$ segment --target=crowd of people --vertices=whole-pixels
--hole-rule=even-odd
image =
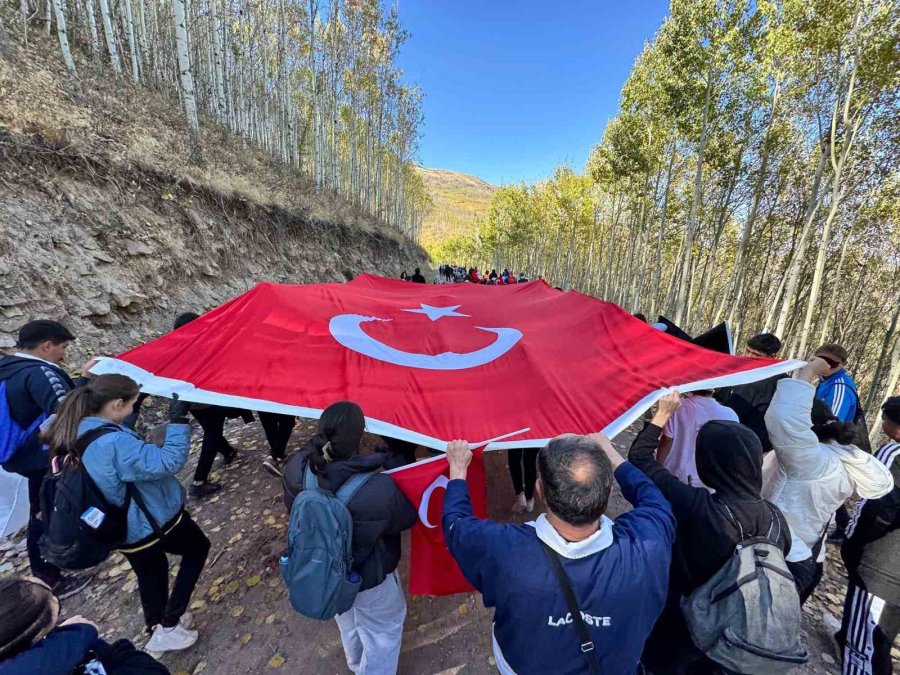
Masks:
[[[513,511],[532,513],[538,498],[547,509],[524,526],[474,518],[466,476],[472,453],[463,439],[448,444],[449,475],[442,522],[446,544],[465,575],[493,610],[493,657],[500,673],[685,673],[782,672],[807,660],[799,638],[800,610],[822,580],[828,529],[839,513],[836,536],[849,576],[843,621],[833,634],[847,675],[879,675],[892,672],[890,650],[900,628],[900,486],[900,396],[887,399],[880,414],[887,442],[872,455],[856,446],[859,392],[847,370],[847,351],[827,343],[797,372],[723,390],[666,394],[623,459],[603,434],[558,436],[542,448],[509,451],[509,469],[516,495]],[[136,575],[150,653],[189,649],[198,639],[188,608],[210,550],[210,541],[189,513],[188,498],[203,499],[221,488],[207,478],[217,454],[232,462],[237,452],[222,435],[226,418],[253,419],[252,412],[171,400],[164,436],[150,443],[134,430],[143,394],[130,377],[111,374],[72,379],[61,366],[74,335],[58,322],[38,320],[21,327],[15,353],[0,359],[1,456],[3,468],[28,480],[30,516],[26,538],[32,577],[0,580],[0,673],[166,673],[166,668],[126,640],[107,645],[91,622],[78,616],[59,624],[59,600],[85,587],[85,575],[67,574],[45,558],[48,528],[47,478],[74,466],[84,472],[105,501],[125,512],[121,550]],[[282,481],[288,515],[323,490],[338,496],[352,523],[352,543],[348,541],[350,600],[334,615],[350,670],[371,675],[397,672],[407,602],[397,574],[402,534],[417,521],[417,511],[383,470],[415,461],[415,446],[388,438],[377,452],[361,452],[366,415],[356,403],[343,401],[324,410],[315,433],[286,461],[294,417],[259,414],[272,451],[264,468]],[[204,432],[194,476],[187,491],[177,477],[189,458],[192,416]],[[776,357],[782,345],[776,336],[764,333],[747,341],[746,357]],[[633,509],[613,520],[606,513],[614,481]],[[854,494],[860,498],[852,517],[839,515]],[[175,580],[170,580],[168,554],[180,558]],[[462,280],[485,283],[473,267]],[[176,319],[176,329],[197,317],[188,313]],[[493,279],[522,280],[506,272]]]
[[[508,285],[527,282],[528,278],[521,272],[517,274],[504,267],[501,273],[494,269],[489,272],[479,272],[478,267],[466,267],[448,264],[442,264],[435,271],[434,284],[451,283],[470,283],[488,285]],[[406,271],[401,272],[400,279],[417,283],[427,283],[425,277],[417,267],[412,275],[408,275]]]

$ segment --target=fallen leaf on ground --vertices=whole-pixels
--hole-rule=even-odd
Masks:
[[[261,581],[261,575],[253,575],[246,580],[246,586],[251,587],[258,585]]]
[[[244,611],[244,607],[240,605],[235,605],[237,606],[232,607],[229,611],[230,616],[234,617],[238,617],[242,615]]]
[[[282,666],[285,662],[285,658],[279,653],[277,653],[268,660],[268,665],[273,668],[278,668]]]

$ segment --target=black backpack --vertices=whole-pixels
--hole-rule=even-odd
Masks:
[[[123,544],[127,534],[127,514],[132,498],[147,515],[143,502],[132,483],[126,483],[126,498],[122,508],[110,504],[83,466],[64,463],[58,475],[47,474],[41,489],[41,506],[45,521],[45,530],[39,542],[42,557],[50,563],[67,570],[78,570],[93,567],[107,559],[111,552]],[[89,445],[104,435],[122,430],[113,424],[104,424],[80,436],[75,443],[81,456]]]

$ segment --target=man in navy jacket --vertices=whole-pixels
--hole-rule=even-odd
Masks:
[[[19,330],[16,354],[0,358],[0,379],[6,383],[6,401],[0,401],[0,405],[8,405],[10,418],[24,430],[42,422],[55,412],[69,391],[74,388],[74,383],[60,365],[65,357],[67,347],[76,337],[60,323],[47,320],[36,320],[26,324]],[[27,478],[29,487],[30,515],[27,537],[27,548],[32,573],[53,588],[60,579],[60,570],[41,558],[38,542],[43,530],[40,514],[40,487],[49,466],[49,454],[39,441],[39,429],[35,428],[3,465],[4,470]]]
[[[564,435],[553,440],[539,451],[537,493],[547,505],[547,512],[528,525],[503,525],[474,517],[465,476],[472,455],[466,441],[453,441],[448,447],[450,478],[444,502],[443,527],[447,545],[467,579],[482,593],[485,607],[494,607],[493,653],[501,674],[560,673],[588,673],[588,664],[561,586],[541,543],[548,545],[558,556],[569,578],[604,674],[632,674],[637,671],[643,646],[666,601],[671,549],[675,534],[675,521],[670,506],[656,486],[634,466],[622,460],[605,435],[584,436]],[[614,477],[634,509],[613,521],[604,515]]]

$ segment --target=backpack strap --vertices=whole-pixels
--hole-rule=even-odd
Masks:
[[[374,472],[367,472],[365,473],[357,473],[350,477],[336,492],[336,497],[340,502],[346,506],[353,497],[358,491],[374,474]]]
[[[591,675],[600,675],[601,671],[598,658],[594,650],[594,645],[587,627],[581,614],[580,607],[569,577],[565,571],[557,553],[547,544],[539,538],[539,542],[547,557],[563,591],[570,615],[579,637],[581,650],[587,660]]]
[[[723,499],[719,499],[718,501],[724,509],[728,518],[731,522],[739,531],[740,541],[744,541],[746,539],[744,531],[742,526],[740,522],[735,517],[725,501]]]
[[[150,512],[139,491],[133,482],[125,482],[126,499],[122,508],[127,512],[131,501],[133,501],[146,518],[154,533],[159,538],[163,534],[157,522]],[[115,424],[107,423],[94,428],[78,437],[74,445],[80,454],[84,453],[91,444],[100,438],[109,434],[123,431],[124,430]],[[85,468],[85,474],[90,478],[89,474]],[[82,462],[81,467],[85,467]]]
[[[73,445],[78,452],[82,456],[90,445],[100,438],[106,435],[117,432],[122,430],[118,426],[110,423],[105,423],[86,432],[78,437]]]

